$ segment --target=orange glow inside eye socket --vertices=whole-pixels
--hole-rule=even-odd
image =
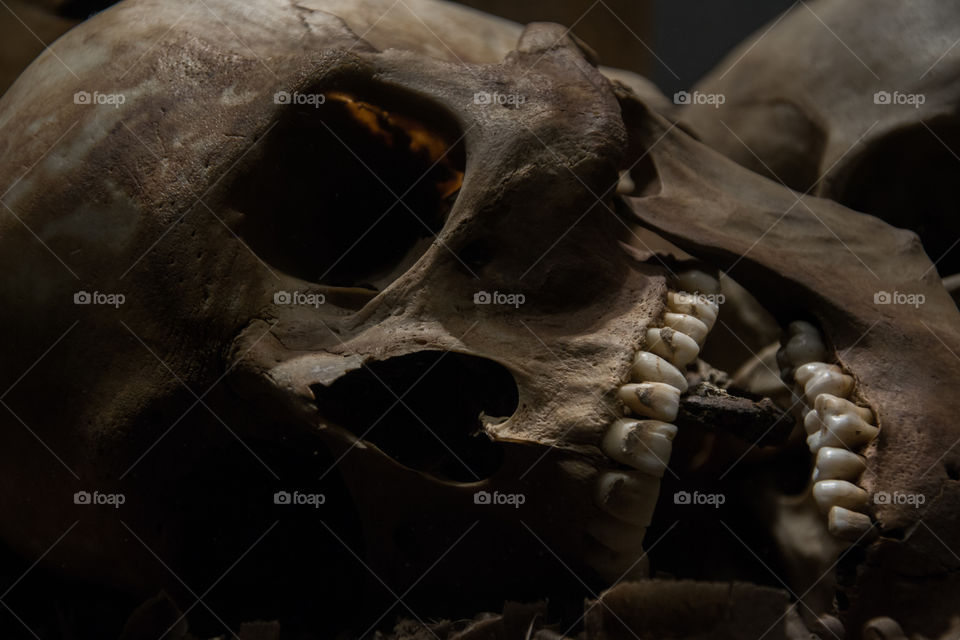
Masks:
[[[354,120],[365,127],[369,132],[391,148],[403,145],[413,154],[426,156],[431,163],[446,170],[442,172],[448,177],[436,182],[436,188],[441,198],[449,198],[461,188],[464,173],[454,166],[449,153],[451,146],[447,140],[418,121],[403,115],[391,112],[342,92],[330,92],[325,94],[327,99],[341,103]]]

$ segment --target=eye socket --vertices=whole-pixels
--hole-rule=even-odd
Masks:
[[[447,219],[463,178],[465,159],[458,129],[446,114],[428,106],[416,105],[418,117],[409,116],[412,104],[405,110],[381,106],[391,100],[366,101],[347,92],[304,94],[324,97],[311,104],[289,104],[262,144],[261,151],[238,176],[229,189],[228,206],[238,214],[237,233],[267,264],[292,276],[317,284],[382,290],[415,263],[423,255]]]

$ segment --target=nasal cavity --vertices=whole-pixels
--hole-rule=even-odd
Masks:
[[[512,375],[500,364],[483,358],[443,351],[428,350],[370,363],[339,378],[328,386],[314,384],[311,388],[323,419],[350,431],[362,440],[372,444],[402,465],[447,481],[472,482],[489,477],[499,468],[502,461],[502,449],[484,432],[483,423],[499,423],[510,417],[518,407],[519,393]]]

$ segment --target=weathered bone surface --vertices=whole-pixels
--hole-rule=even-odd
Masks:
[[[420,0],[389,13],[391,2],[172,2],[128,0],[67,34],[52,53],[44,53],[0,101],[0,178],[9,215],[0,219],[0,302],[17,313],[0,315],[0,331],[11,338],[0,373],[10,411],[1,416],[3,541],[33,558],[79,521],[45,557],[47,564],[88,580],[143,591],[161,584],[190,600],[157,557],[180,575],[198,571],[197,557],[232,562],[253,540],[223,544],[261,521],[269,545],[274,490],[322,487],[328,496],[323,525],[309,512],[279,539],[290,563],[279,572],[314,582],[332,611],[355,604],[352,589],[314,576],[364,573],[352,552],[392,586],[420,585],[424,597],[452,592],[470,603],[539,596],[542,585],[570,577],[559,562],[606,582],[642,574],[640,547],[647,511],[613,521],[595,502],[599,487],[613,509],[657,502],[631,488],[659,486],[659,478],[629,470],[603,451],[613,424],[625,435],[617,454],[662,475],[666,462],[625,446],[644,440],[668,450],[683,376],[717,317],[717,306],[686,302],[660,261],[642,262],[625,222],[649,225],[689,253],[726,269],[785,324],[799,316],[815,318],[879,422],[881,437],[866,454],[868,490],[924,493],[926,507],[878,506],[881,536],[843,576],[851,628],[881,614],[926,632],[956,604],[955,560],[927,532],[957,530],[956,450],[958,314],[913,235],[825,200],[806,198],[796,209],[792,192],[732,163],[655,114],[669,109],[644,81],[611,70],[612,83],[558,25],[517,26],[464,9]],[[408,229],[391,217],[390,236],[337,238],[357,220],[370,224],[425,173],[441,195],[416,189],[398,209],[436,204]],[[414,423],[375,432],[378,410],[405,403],[459,424],[438,440]],[[71,494],[94,487],[129,497],[121,515],[72,504]],[[871,305],[874,290],[898,288],[927,296],[920,310]],[[124,293],[127,301],[116,309],[72,304],[78,290]],[[609,206],[621,169],[636,164],[634,197]],[[232,605],[243,610],[279,583],[268,565],[251,575],[273,577]],[[526,496],[520,509],[477,501],[480,490]],[[622,389],[635,393],[632,410],[655,411],[656,420],[623,421]],[[75,103],[76,92],[126,96],[120,106]],[[519,308],[475,303],[480,291],[512,295]],[[322,305],[285,304],[284,291],[326,297]],[[384,178],[399,175],[382,201],[364,199]],[[277,100],[280,95],[326,96],[322,106]],[[250,511],[250,518],[218,522],[215,537],[204,520]],[[387,141],[384,158],[368,158],[369,138]],[[477,94],[523,97],[521,104],[491,104]],[[343,262],[335,256],[355,239],[362,252]],[[695,587],[726,606],[725,587]],[[773,618],[783,593],[762,590]],[[348,164],[362,175],[357,187],[344,178]],[[663,380],[626,382],[639,370]],[[211,583],[225,567],[198,570]]]
[[[944,277],[960,271],[960,262],[951,245],[960,233],[956,186],[960,164],[955,160],[960,141],[957,114],[960,98],[960,55],[954,45],[960,37],[960,5],[932,0],[905,3],[892,0],[864,3],[835,0],[817,0],[796,5],[788,14],[742,43],[696,86],[696,92],[724,95],[723,105],[702,104],[683,107],[682,117],[703,141],[744,166],[798,190],[833,199],[855,209],[880,216],[892,225],[915,229]]]
[[[806,196],[797,204],[797,195],[710,152],[638,106],[627,127],[644,141],[661,140],[650,152],[663,188],[658,196],[631,200],[637,217],[683,249],[728,269],[784,324],[799,316],[813,316],[824,329],[839,363],[854,375],[863,399],[879,417],[881,432],[877,445],[866,453],[868,471],[861,479],[868,491],[926,495],[926,507],[892,503],[876,505],[875,516],[881,526],[881,540],[870,546],[853,582],[844,586],[852,607],[848,614],[860,623],[882,611],[898,610],[897,619],[908,619],[911,627],[933,634],[931,617],[943,622],[957,606],[956,575],[941,569],[958,564],[951,551],[919,523],[921,519],[948,538],[956,531],[955,508],[960,492],[956,477],[960,455],[954,447],[958,435],[953,418],[960,406],[952,390],[960,377],[958,313],[913,233],[892,228],[876,218],[850,211],[831,201]],[[876,305],[873,296],[880,290],[914,292],[925,296],[924,306]],[[938,585],[932,591],[914,586],[918,582]]]

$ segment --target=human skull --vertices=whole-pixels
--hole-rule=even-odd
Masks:
[[[636,225],[647,226],[692,255],[734,273],[784,325],[801,317],[819,323],[831,348],[820,356],[856,377],[854,399],[877,415],[882,436],[867,449],[866,489],[915,491],[931,497],[924,511],[883,504],[874,514],[885,536],[865,549],[864,577],[847,580],[853,623],[877,612],[896,617],[917,603],[872,594],[874,573],[894,571],[885,556],[951,562],[916,526],[920,515],[940,533],[955,517],[957,453],[945,452],[955,438],[956,312],[913,236],[823,199],[803,200],[837,235],[795,209],[791,192],[727,161],[664,120],[632,89],[601,74],[587,49],[555,25],[518,26],[435,2],[367,3],[259,1],[253,4],[128,1],[90,20],[43,55],[0,101],[4,194],[2,294],[9,313],[0,322],[11,343],[3,362],[4,400],[4,540],[18,551],[82,579],[148,594],[160,587],[215,617],[297,615],[321,602],[321,617],[373,621],[386,603],[455,616],[500,602],[574,592],[644,575],[643,531],[669,535],[669,522],[648,522],[658,493],[685,487],[643,452],[617,448],[638,440],[669,452],[685,370],[716,318],[716,307],[682,298],[681,291],[715,294],[716,281],[666,254],[634,248]],[[876,289],[907,283],[927,300],[919,310],[869,305]],[[940,615],[947,610],[950,576],[918,594]],[[755,525],[751,494],[729,522]],[[654,420],[624,422],[624,407]],[[642,481],[643,496],[621,488]]]
[[[731,52],[695,89],[700,95],[723,95],[722,104],[692,104],[682,109],[682,117],[705,142],[746,167],[803,192],[808,191],[877,216],[894,225],[915,230],[943,276],[960,273],[960,254],[952,249],[960,230],[957,214],[958,122],[960,59],[954,46],[960,36],[960,17],[956,4],[926,0],[904,4],[895,0],[865,3],[818,0],[798,5]]]

